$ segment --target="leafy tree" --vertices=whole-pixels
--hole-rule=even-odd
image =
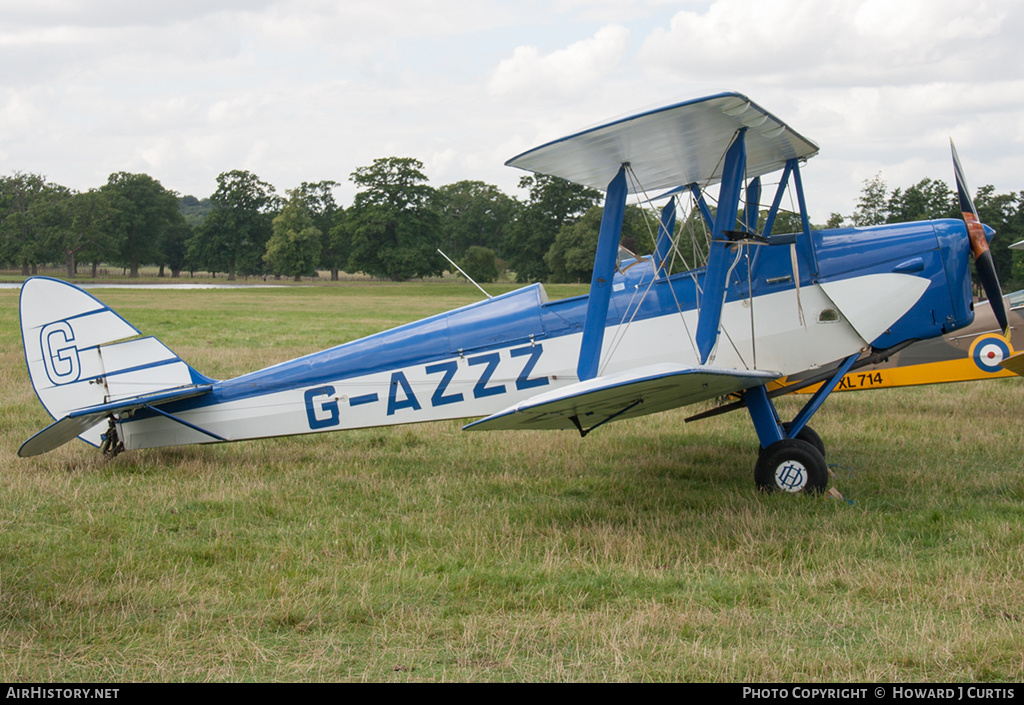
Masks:
[[[218,187],[210,199],[216,208],[206,218],[187,243],[187,255],[191,264],[212,272],[227,272],[229,280],[234,280],[237,274],[256,274],[263,271],[266,244],[272,233],[272,220],[280,202],[273,187],[248,171],[235,170],[219,174],[217,179]]]
[[[1024,251],[1018,249],[1012,251],[1011,277],[1004,285],[1001,279],[1004,290],[1015,291],[1024,288]]]
[[[495,186],[479,181],[461,181],[438,188],[438,200],[442,222],[443,236],[441,247],[446,254],[457,261],[473,246],[491,249],[497,255],[502,252],[503,234],[512,221],[519,206],[517,201],[503,193]]]
[[[792,211],[780,209],[777,213],[773,226],[773,234],[799,233],[803,231],[803,222],[800,214]],[[768,211],[764,211],[764,216],[766,219]]]
[[[165,276],[165,268],[170,268],[172,278],[178,278],[186,264],[187,242],[194,232],[183,216],[175,222],[170,224],[164,232],[159,244],[159,258],[158,262],[160,266],[159,277]]]
[[[147,175],[118,172],[109,176],[107,184],[100,189],[108,200],[114,212],[111,223],[118,245],[114,260],[129,267],[131,277],[138,277],[140,264],[155,262],[160,259],[159,244],[167,228],[182,222],[182,217],[178,209],[178,198],[174,193],[165,189],[158,181]]]
[[[1008,249],[1009,245],[1024,238],[1024,192],[1004,194],[996,194],[993,185],[987,185],[978,189],[974,199],[975,206],[978,211],[980,220],[996,230],[996,237],[991,248],[993,258],[1000,281],[1006,292],[1006,285],[1024,279],[1014,273],[1014,251]]]
[[[36,271],[36,266],[42,262],[57,258],[57,254],[52,247],[51,231],[67,213],[63,202],[71,194],[66,188],[48,182],[41,175],[16,172],[10,176],[0,178],[0,254],[3,260],[21,265],[23,275],[27,276]]]
[[[57,241],[65,256],[66,271],[68,278],[74,278],[77,273],[77,264],[83,260],[93,262],[94,271],[100,260],[115,255],[117,242],[112,234],[112,222],[116,215],[106,195],[100,190],[92,189],[72,195],[69,202],[70,223],[57,235]]]
[[[864,180],[864,187],[855,210],[851,218],[855,226],[861,227],[882,224],[888,221],[888,204],[886,196],[887,187],[879,172],[870,180]]]
[[[824,228],[832,229],[844,227],[843,226],[845,219],[840,213],[835,212],[831,213],[827,222]]]
[[[286,192],[290,198],[297,198],[311,219],[312,225],[319,230],[321,239],[320,245],[319,266],[331,269],[331,281],[338,281],[338,271],[346,265],[349,253],[347,239],[335,236],[334,229],[344,219],[344,210],[337,205],[332,192],[340,184],[328,180],[313,183],[304,182],[297,188]]]
[[[322,255],[322,265],[331,268],[331,281],[337,281],[339,270],[348,267],[351,250],[351,237],[350,220],[348,214],[344,209],[340,208],[334,214],[333,222],[324,243]]]
[[[179,198],[179,209],[184,217],[187,224],[193,228],[198,227],[215,207],[209,198],[197,199],[195,196],[187,195]]]
[[[200,225],[193,227],[191,234],[185,242],[185,267],[191,271],[204,270],[211,272],[215,278],[218,271],[224,271],[221,264],[228,261],[228,254],[217,251],[232,238],[226,231],[230,225],[227,212],[221,209],[214,209],[202,221]]]
[[[579,221],[562,226],[544,258],[550,273],[550,281],[557,282],[589,281],[592,275],[603,212],[603,207],[593,205]],[[658,220],[646,211],[634,205],[628,205],[625,210],[620,245],[635,254],[646,254],[653,250],[653,235],[657,232]]]
[[[72,224],[72,202],[75,194],[68,188],[54,184],[48,184],[43,194],[33,205],[30,211],[37,225],[40,238],[37,252],[41,261],[56,261],[67,254],[68,237]]]
[[[428,185],[421,162],[413,158],[388,157],[375,160],[371,166],[357,168],[350,178],[361,189],[347,213],[347,231],[351,234],[350,269],[399,281],[414,277],[437,275],[443,271],[443,260],[435,251],[441,236],[440,218],[435,205],[435,190]]]
[[[905,190],[896,188],[888,199],[886,222],[895,223],[950,217],[959,217],[958,208],[953,199],[953,193],[943,181],[926,178]]]
[[[518,209],[516,217],[506,233],[503,251],[511,269],[516,272],[517,280],[521,282],[547,279],[550,270],[545,258],[562,226],[574,223],[592,206],[600,202],[602,197],[601,192],[554,177],[544,175],[522,176],[518,186],[527,190],[530,197],[525,205]]]
[[[484,247],[473,245],[468,248],[458,264],[466,274],[476,282],[493,282],[499,277],[498,259],[494,251]]]
[[[313,218],[307,210],[302,197],[295,192],[272,223],[273,233],[268,241],[264,260],[273,273],[291,276],[298,282],[302,276],[315,276],[321,249],[321,232],[314,224]]]

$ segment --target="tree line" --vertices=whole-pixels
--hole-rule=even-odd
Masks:
[[[100,263],[123,267],[135,278],[142,266],[158,266],[161,276],[179,277],[182,272],[212,272],[232,280],[240,276],[316,276],[318,271],[361,273],[396,281],[439,275],[451,266],[436,250],[441,249],[477,281],[493,281],[509,270],[520,281],[589,281],[601,218],[602,193],[552,177],[528,174],[519,181],[525,198],[515,198],[482,181],[461,181],[434,189],[423,172],[423,163],[413,158],[387,157],[355,170],[348,179],[358,188],[352,204],[344,208],[334,200],[335,181],[305,182],[279,196],[273,186],[247,170],[220,173],[214,193],[203,199],[175,194],[149,175],[117,172],[102,186],[81,193],[50,182],[40,175],[20,172],[0,178],[0,261],[30,276],[39,265],[64,263],[68,279],[81,275],[80,267],[90,267],[94,278]],[[848,223],[859,226],[940,217],[959,217],[955,196],[944,182],[926,179],[913,186],[889,191],[879,175],[865,183],[855,210],[849,217],[831,214],[829,228]],[[1024,282],[1024,256],[1014,262],[1005,245],[1024,238],[1024,193],[998,194],[988,185],[979,190],[975,201],[982,219],[1000,232],[999,245],[991,248],[1002,282]],[[649,210],[628,206],[621,244],[640,255],[652,251],[658,220]],[[800,228],[792,215],[778,220],[776,230]],[[693,229],[700,216],[693,212],[679,227]]]
[[[944,181],[927,178],[907,188],[898,187],[890,191],[879,173],[871,179],[865,180],[854,212],[848,220],[855,226],[866,226],[928,219],[949,218],[962,219],[956,194]],[[1004,293],[1024,287],[1024,252],[1007,249],[1009,245],[1024,240],[1024,191],[999,194],[991,184],[978,189],[973,199],[981,221],[995,229],[997,234],[990,247]]]
[[[0,263],[20,268],[27,277],[41,265],[63,263],[69,278],[81,276],[80,268],[90,266],[94,277],[100,263],[124,267],[131,277],[137,277],[142,266],[159,266],[161,276],[179,277],[182,272],[212,272],[233,280],[241,276],[279,275],[300,278],[328,269],[335,280],[341,270],[399,281],[440,274],[451,266],[436,250],[441,249],[480,281],[494,281],[507,267],[521,280],[550,280],[552,268],[565,273],[564,254],[548,256],[562,226],[573,224],[601,201],[601,193],[550,177],[526,176],[520,184],[530,192],[527,200],[516,199],[481,181],[462,181],[436,188],[429,185],[420,160],[390,156],[356,169],[349,178],[358,187],[353,203],[345,209],[334,199],[335,181],[305,182],[279,196],[274,186],[248,171],[234,170],[218,175],[216,191],[208,197],[180,196],[147,174],[114,173],[104,185],[80,193],[49,181],[42,175],[20,172],[0,177]]]

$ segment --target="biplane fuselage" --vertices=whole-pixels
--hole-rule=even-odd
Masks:
[[[970,260],[993,234],[976,220],[940,220],[865,228],[811,230],[805,207],[799,164],[817,153],[817,146],[740,94],[722,94],[636,115],[544,145],[510,160],[510,165],[607,190],[589,295],[550,302],[539,284],[228,380],[216,381],[199,374],[154,338],[137,338],[139,331],[88,293],[55,279],[35,278],[24,283],[21,302],[22,332],[33,387],[56,422],[23,443],[19,455],[39,454],[77,437],[109,451],[215,442],[481,416],[468,429],[577,429],[583,436],[608,421],[643,415],[736,393],[748,409],[762,448],[754,474],[760,488],[772,491],[821,491],[827,479],[823,443],[805,424],[864,353],[878,355],[967,326],[972,320]],[[670,187],[651,256],[615,262],[627,197]],[[707,264],[672,276],[676,193],[689,191],[711,233]],[[771,380],[821,369],[826,382],[791,422],[781,422],[765,386]],[[803,230],[793,235],[774,235],[771,228],[789,184],[797,191]],[[761,175],[782,171],[771,208],[760,211]],[[703,199],[706,187],[720,183],[715,213]]]
[[[162,412],[141,408],[118,424],[125,449],[258,438],[407,423],[486,416],[542,392],[575,383],[587,296],[547,302],[542,285],[532,286],[226,381],[184,378],[180,382],[212,383],[209,393],[165,404]],[[782,376],[812,369],[869,348],[891,348],[906,340],[930,338],[971,322],[966,266],[945,264],[968,258],[960,221],[944,220],[871,229],[850,229],[814,232],[813,247],[797,247],[800,288],[795,286],[789,245],[755,247],[753,256],[734,271],[722,319],[722,334],[711,363],[718,368],[754,368]],[[628,262],[615,274],[601,359],[601,375],[612,375],[655,364],[694,366],[699,363],[692,340],[704,270],[657,277],[650,257]],[[711,384],[693,399],[718,397],[724,390]],[[150,361],[155,369],[169,366],[164,358]],[[91,441],[100,445],[100,427]]]

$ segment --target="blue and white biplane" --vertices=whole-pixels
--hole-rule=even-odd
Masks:
[[[585,435],[606,423],[737,394],[750,415],[761,445],[755,468],[755,484],[765,491],[818,492],[828,479],[822,442],[807,424],[843,376],[862,362],[968,325],[973,320],[970,269],[972,251],[991,301],[1002,301],[987,245],[994,232],[979,223],[953,154],[965,220],[940,220],[865,228],[811,230],[801,180],[801,165],[819,151],[817,145],[741,94],[725,93],[637,114],[541,146],[509,160],[510,165],[607,192],[589,295],[550,302],[538,284],[232,379],[215,381],[200,374],[155,338],[147,337],[96,298],[72,285],[48,278],[29,278],[21,292],[21,325],[28,368],[35,391],[55,422],[23,443],[19,456],[42,454],[77,437],[107,452],[474,417],[466,430],[569,429]],[[645,201],[658,192],[665,200],[653,254],[627,263],[617,260],[625,206],[631,197]],[[669,273],[674,250],[676,199],[692,198],[712,233],[706,265],[681,273]],[[769,381],[796,374],[823,385],[792,420],[782,421],[765,386]],[[790,235],[772,233],[783,197],[791,187],[796,194],[803,229]],[[772,202],[761,212],[761,176],[781,172]],[[717,186],[717,207],[709,206],[707,189]]]

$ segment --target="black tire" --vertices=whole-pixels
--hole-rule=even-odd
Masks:
[[[762,450],[755,467],[755,481],[759,490],[765,492],[786,492],[796,494],[817,494],[825,491],[828,481],[828,471],[824,458],[814,445],[806,441],[797,439],[783,439]]]
[[[826,452],[824,442],[816,431],[809,426],[805,425],[798,434],[796,438],[809,443],[817,449],[824,459]],[[783,422],[782,425],[783,432],[788,434],[792,422]],[[761,448],[763,452],[763,445]]]
[[[796,438],[809,443],[815,447],[823,457],[826,457],[826,452],[824,442],[816,431],[806,424],[797,435]],[[782,424],[784,432],[788,433],[791,422],[785,422]]]

